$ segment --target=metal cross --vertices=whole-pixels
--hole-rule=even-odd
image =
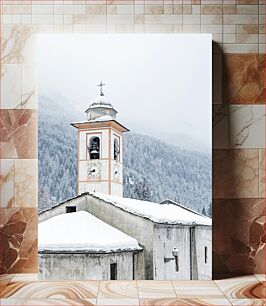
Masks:
[[[103,96],[104,96],[104,95],[102,90],[103,86],[107,85],[104,83],[103,84],[101,80],[100,84],[96,85],[99,87],[100,87],[100,95]]]

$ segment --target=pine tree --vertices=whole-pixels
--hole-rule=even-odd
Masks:
[[[133,193],[136,199],[142,200],[145,201],[151,201],[151,192],[150,187],[146,180],[144,178],[142,181],[138,181],[135,185],[134,187],[134,191]]]

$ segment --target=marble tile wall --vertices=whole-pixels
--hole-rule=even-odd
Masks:
[[[225,274],[229,276],[233,273],[265,273],[262,257],[265,252],[265,158],[265,99],[264,95],[265,81],[264,76],[265,64],[264,60],[265,44],[265,0],[53,0],[1,0],[0,4],[1,44],[1,81],[0,140],[1,168],[0,172],[1,192],[0,200],[1,214],[1,236],[4,242],[0,247],[1,271],[6,273],[35,272],[37,268],[37,251],[36,247],[37,231],[37,126],[38,90],[36,59],[36,33],[114,33],[118,32],[173,33],[213,33],[213,209],[214,213],[213,232],[213,270],[214,276]]]

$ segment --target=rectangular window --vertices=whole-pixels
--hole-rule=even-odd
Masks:
[[[114,263],[110,264],[110,279],[113,280],[117,280],[117,263]]]
[[[71,213],[76,212],[76,206],[67,206],[66,209],[66,213]]]
[[[207,264],[207,247],[205,247],[205,264]]]

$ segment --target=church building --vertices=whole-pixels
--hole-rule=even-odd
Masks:
[[[110,269],[116,265],[116,274],[121,279],[182,280],[211,279],[212,234],[211,219],[178,203],[169,201],[157,203],[125,198],[123,196],[123,133],[130,131],[116,119],[117,111],[103,93],[104,83],[100,82],[100,95],[92,101],[86,112],[87,117],[85,121],[71,123],[73,127],[77,128],[78,136],[78,187],[77,196],[44,211],[39,216],[40,228],[46,228],[51,218],[53,226],[53,232],[57,232],[57,217],[68,215],[74,216],[68,219],[72,229],[78,236],[82,231],[82,239],[81,243],[83,250],[80,254],[75,246],[75,239],[68,241],[68,252],[74,265],[80,262],[87,267],[91,267],[86,275],[78,274],[78,279],[97,279],[110,279],[112,274]],[[65,252],[61,244],[53,244],[53,237],[49,240],[45,239],[44,231],[39,231],[39,270],[42,278],[49,278],[53,274],[52,266],[60,267],[60,260]],[[100,224],[104,223],[109,226],[109,230],[104,225],[103,230],[117,232],[121,238],[126,235],[128,241],[135,241],[132,248],[119,244],[119,250],[110,248],[107,256],[103,256],[104,242],[98,250],[92,247],[97,242],[91,237],[99,230],[96,225],[94,230],[85,224],[92,219]],[[58,278],[67,278],[74,271],[72,267],[67,277],[63,267],[57,272]],[[64,241],[68,231],[58,230],[60,233],[57,237],[58,241]],[[93,264],[96,260],[106,270],[94,271]],[[77,216],[82,213],[84,225],[79,224]],[[133,268],[128,271],[124,267],[129,266]],[[72,224],[71,219],[76,220]],[[81,228],[85,229],[85,235]],[[125,251],[127,255],[125,260]]]

